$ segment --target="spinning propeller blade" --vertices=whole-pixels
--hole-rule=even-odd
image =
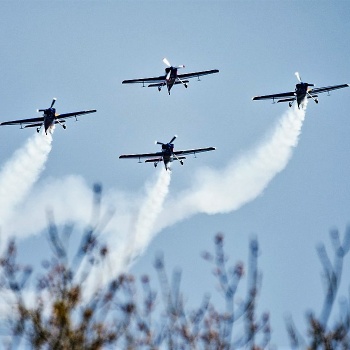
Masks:
[[[54,105],[57,99],[55,98],[54,97],[50,106],[51,109]],[[45,109],[37,109],[37,112],[44,112],[47,110]]]
[[[168,58],[164,58],[163,61],[163,63],[169,67],[171,67],[171,65],[167,59]]]
[[[173,142],[177,137],[177,135],[173,135],[175,136],[171,139],[169,143],[172,144],[170,143],[174,143]]]
[[[51,109],[55,103],[57,99],[55,98],[53,98],[53,100],[50,107]]]
[[[164,64],[166,64],[169,68],[171,67],[179,69],[180,68],[185,68],[185,65],[181,65],[174,67],[173,67],[167,59],[168,58],[164,58],[163,60]]]
[[[174,143],[173,142],[177,137],[177,135],[173,135],[175,136],[170,140],[168,144]],[[157,141],[155,141],[155,144],[164,145],[166,145],[164,143]]]
[[[301,77],[300,76],[298,72],[295,72],[295,74],[299,82],[302,83]],[[314,86],[314,84],[305,83],[308,85],[306,86]]]

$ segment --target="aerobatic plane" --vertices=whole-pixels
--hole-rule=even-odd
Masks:
[[[74,117],[77,119],[77,116],[96,112],[96,110],[90,110],[74,112],[62,114],[56,114],[56,109],[53,107],[56,101],[55,97],[52,102],[50,107],[46,109],[40,109],[36,112],[43,112],[43,116],[34,118],[14,120],[0,123],[0,125],[20,125],[21,129],[26,128],[32,127],[36,127],[38,134],[41,129],[43,125],[46,135],[48,130],[50,131],[52,127],[56,124],[61,125],[66,130],[65,120],[63,119]]]
[[[196,155],[198,153],[210,151],[217,149],[215,147],[211,147],[185,150],[174,151],[174,145],[173,143],[177,136],[175,135],[168,143],[164,143],[156,141],[156,143],[162,146],[161,152],[123,155],[119,157],[120,159],[131,158],[135,158],[139,159],[139,163],[141,163],[141,158],[147,158],[144,163],[152,162],[156,168],[159,162],[163,161],[166,170],[170,170],[169,163],[175,160],[179,161],[182,166],[184,164],[183,160],[186,159],[185,155],[192,154]]]
[[[318,94],[325,92],[327,92],[338,89],[349,87],[349,84],[343,84],[317,88],[313,88],[314,84],[307,83],[303,83],[298,72],[295,73],[295,74],[299,82],[296,86],[294,92],[290,92],[274,94],[270,95],[256,96],[251,99],[255,100],[259,100],[272,99],[274,103],[277,99],[277,103],[284,102],[289,102],[289,107],[292,107],[293,102],[296,101],[299,109],[300,105],[305,98],[313,99],[315,103],[318,103]]]
[[[186,67],[184,65],[172,66],[166,58],[164,58],[163,61],[167,67],[165,70],[165,74],[161,76],[148,78],[144,78],[128,80],[125,80],[121,83],[123,84],[142,83],[145,88],[145,84],[149,84],[148,87],[157,87],[160,92],[162,87],[166,85],[169,95],[171,90],[174,85],[182,84],[187,89],[189,81],[188,79],[197,77],[199,81],[199,77],[202,76],[216,73],[220,72],[217,69],[197,72],[181,74],[178,74],[178,69]]]

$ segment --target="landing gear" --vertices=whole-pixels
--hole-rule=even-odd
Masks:
[[[318,99],[316,99],[314,100],[317,105],[319,103]]]
[[[161,87],[159,85],[158,87],[158,91],[160,92],[161,91]]]
[[[66,125],[62,125],[63,129],[66,129]]]
[[[154,163],[154,167],[156,168],[158,164],[159,163]]]
[[[186,84],[184,84],[185,88],[188,88],[188,85]]]
[[[289,107],[292,107],[292,102],[289,102]]]
[[[184,163],[181,159],[180,161],[180,164],[183,165],[184,165]]]
[[[36,129],[37,133],[41,132],[40,131],[40,128],[39,127]]]

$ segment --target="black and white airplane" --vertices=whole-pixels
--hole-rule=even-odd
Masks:
[[[96,110],[91,110],[75,112],[68,113],[62,114],[56,114],[56,109],[52,107],[54,106],[56,99],[55,97],[52,102],[50,107],[46,109],[39,109],[38,112],[43,112],[43,116],[35,118],[23,119],[16,120],[4,122],[0,123],[0,125],[20,125],[22,130],[22,128],[37,127],[38,134],[42,126],[44,126],[45,133],[52,128],[56,124],[60,124],[66,130],[65,118],[77,117],[79,115],[87,114],[96,112]]]
[[[277,99],[277,103],[282,102],[289,102],[289,107],[291,107],[294,101],[296,101],[299,109],[300,105],[305,98],[313,99],[315,103],[318,103],[318,94],[320,93],[327,92],[338,89],[349,87],[349,84],[344,84],[324,87],[316,88],[311,88],[314,84],[307,83],[303,83],[298,72],[295,73],[295,74],[299,82],[296,86],[294,92],[290,92],[275,94],[270,95],[256,96],[251,99],[256,100],[261,100],[272,99],[274,103]]]
[[[178,74],[178,69],[186,67],[184,65],[176,66],[172,66],[166,58],[164,58],[163,61],[167,66],[165,69],[165,74],[161,76],[148,78],[144,78],[128,80],[125,80],[121,83],[123,84],[142,83],[145,88],[145,84],[149,84],[148,87],[157,87],[160,92],[162,87],[166,85],[169,95],[171,88],[175,85],[182,84],[187,89],[189,81],[188,79],[197,77],[199,81],[199,77],[202,76],[216,73],[220,72],[217,69],[197,72],[181,74]]]
[[[157,167],[158,163],[162,161],[164,162],[165,168],[166,170],[170,170],[169,163],[175,160],[179,161],[182,166],[183,164],[183,160],[186,159],[185,155],[192,154],[196,155],[198,153],[210,151],[217,149],[215,147],[211,147],[185,150],[174,151],[174,145],[173,143],[177,136],[175,135],[170,141],[169,143],[164,143],[156,141],[156,143],[162,146],[161,152],[123,155],[119,157],[120,159],[131,158],[135,158],[139,159],[139,163],[141,163],[141,158],[149,158],[144,161],[147,162],[153,162],[154,166]]]

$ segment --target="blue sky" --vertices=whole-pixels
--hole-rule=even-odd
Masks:
[[[176,133],[175,147],[179,149],[196,147],[217,146],[217,151],[189,158],[183,167],[174,163],[168,195],[170,199],[196,186],[197,173],[206,168],[223,170],[229,162],[245,155],[267,139],[288,107],[285,103],[272,105],[269,101],[250,101],[254,95],[291,91],[296,83],[294,72],[299,71],[303,80],[321,86],[350,82],[349,70],[350,4],[346,1],[128,1],[51,1],[1,2],[0,41],[2,45],[0,58],[1,76],[0,120],[35,117],[36,109],[48,107],[53,97],[57,97],[56,107],[58,113],[97,108],[97,114],[81,117],[79,122],[68,121],[66,130],[57,127],[53,136],[52,149],[39,179],[18,209],[17,222],[21,221],[24,208],[35,201],[40,190],[74,175],[90,187],[96,180],[102,183],[107,194],[117,192],[118,196],[136,199],[152,187],[160,170],[150,165],[118,159],[120,154],[157,151],[154,140],[167,141]],[[280,346],[289,344],[282,318],[291,311],[297,324],[303,329],[305,312],[310,308],[320,310],[323,298],[323,289],[320,277],[321,267],[315,252],[316,245],[321,242],[329,243],[329,228],[337,227],[342,233],[349,222],[350,191],[349,187],[350,163],[348,158],[350,121],[348,113],[349,88],[321,96],[319,105],[309,102],[299,141],[285,169],[274,177],[258,197],[238,209],[222,214],[197,214],[164,229],[155,236],[131,269],[136,274],[153,273],[152,263],[156,252],[163,250],[169,271],[176,267],[183,268],[182,286],[190,308],[207,291],[215,292],[210,266],[201,261],[200,253],[211,248],[214,233],[225,233],[227,250],[233,263],[247,258],[249,238],[257,236],[261,248],[260,266],[263,276],[259,308],[271,312],[274,343]],[[190,82],[188,90],[176,85],[169,97],[165,91],[122,85],[122,80],[163,74],[163,57],[167,57],[173,65],[185,64],[185,72],[219,68],[220,73]],[[3,126],[0,130],[1,136],[0,166],[4,165],[35,131]],[[33,252],[40,254],[45,245],[43,233],[29,231],[21,243],[24,257],[31,262]],[[346,295],[350,281],[346,267],[340,295]],[[59,196],[68,196],[62,188],[62,193],[52,193],[52,206]],[[36,220],[32,227],[40,227]]]

